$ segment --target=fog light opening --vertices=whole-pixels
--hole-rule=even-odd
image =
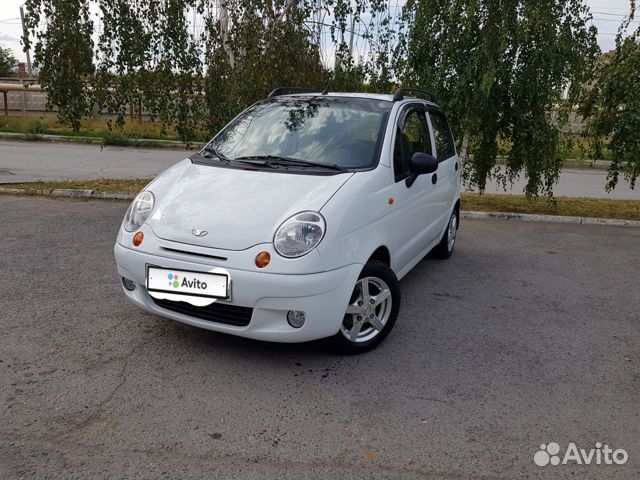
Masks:
[[[288,311],[287,316],[287,320],[290,326],[294,328],[300,328],[304,325],[306,318],[305,312],[299,311]]]
[[[122,283],[125,289],[129,291],[131,291],[135,290],[136,286],[136,285],[133,281],[128,279],[124,277],[122,277]]]

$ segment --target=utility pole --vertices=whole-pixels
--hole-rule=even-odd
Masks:
[[[25,49],[27,65],[27,72],[30,78],[33,77],[32,67],[30,53],[30,49],[26,48],[28,49]],[[27,38],[27,31],[24,19],[24,11],[23,6],[25,5],[21,5],[20,8],[20,16],[22,25],[23,33],[23,38]]]

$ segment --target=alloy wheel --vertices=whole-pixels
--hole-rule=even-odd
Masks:
[[[447,247],[449,252],[452,251],[455,243],[457,230],[457,216],[455,212],[451,216],[447,229]]]
[[[351,342],[356,343],[368,342],[377,336],[384,328],[391,314],[392,306],[392,296],[390,288],[385,281],[376,277],[364,277],[357,282],[348,305],[341,329],[342,335]]]

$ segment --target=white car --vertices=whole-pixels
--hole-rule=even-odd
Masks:
[[[401,301],[399,282],[432,249],[435,257],[449,258],[454,248],[459,219],[460,185],[458,159],[447,119],[432,97],[424,101],[419,90],[399,89],[394,95],[316,92],[299,89],[277,89],[266,99],[251,106],[230,122],[202,151],[172,166],[149,184],[130,205],[116,239],[115,257],[125,294],[137,306],[156,314],[202,328],[265,341],[300,342],[330,337],[333,345],[342,353],[358,353],[375,347],[386,337],[396,321]]]

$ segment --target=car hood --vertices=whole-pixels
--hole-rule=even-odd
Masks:
[[[320,210],[331,197],[353,174],[317,175],[284,173],[256,170],[246,170],[194,164],[186,160],[166,171],[148,187],[156,196],[156,204],[149,224],[157,236],[166,240],[201,246],[230,250],[243,250],[260,243],[271,242],[277,228],[289,217],[303,210]],[[208,232],[202,236],[195,236],[193,229]]]

